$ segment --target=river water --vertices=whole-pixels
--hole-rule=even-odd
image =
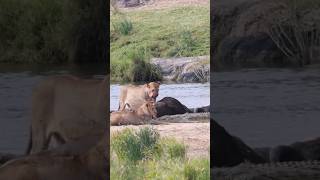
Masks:
[[[273,146],[283,144],[288,144],[320,136],[320,68],[310,68],[308,69],[255,69],[226,72],[219,72],[213,73],[211,88],[212,88],[211,94],[213,98],[214,105],[213,109],[214,113],[214,118],[232,134],[239,137],[246,143],[254,147]]]
[[[70,66],[72,67],[42,67],[44,66],[37,67],[33,66],[29,67],[19,66],[6,66],[0,65],[0,97],[1,101],[0,106],[0,153],[11,153],[22,154],[26,149],[29,138],[29,131],[31,119],[31,99],[32,89],[42,80],[48,76],[60,74],[71,74],[83,77],[95,77],[100,78],[103,73],[102,69],[88,66],[78,67]],[[159,100],[164,97],[167,96],[175,97],[184,104],[189,107],[195,107],[207,105],[209,104],[209,83],[205,84],[162,84],[160,90]],[[111,105],[111,109],[117,109],[118,103],[117,94],[118,96],[119,85],[112,85],[110,89],[112,102]]]
[[[217,72],[213,73],[211,88],[211,96],[213,99],[214,118],[232,134],[238,136],[248,144],[254,147],[271,146],[290,143],[320,136],[319,130],[320,124],[320,69],[305,69],[301,70],[279,69],[251,69],[247,70],[224,72]],[[44,68],[35,69],[30,70],[27,68],[4,70],[1,65],[0,70],[0,152],[23,153],[27,146],[29,136],[30,118],[30,107],[32,89],[37,83],[48,75],[59,74],[72,74],[85,76],[102,75],[94,70],[83,69],[78,71],[72,72],[64,67],[50,71]],[[193,107],[205,106],[209,104],[209,84],[161,84],[160,89],[159,100],[166,96],[174,97],[191,109]],[[116,84],[111,86],[111,109],[117,109],[118,103],[119,85]]]
[[[187,83],[183,84],[161,84],[160,87],[159,92],[159,96],[157,97],[157,101],[158,101],[165,97],[171,97],[175,98],[181,102],[183,104],[189,108],[192,108],[206,106],[210,104],[210,87],[209,83],[203,83],[205,84],[197,83]],[[114,84],[110,86],[110,110],[117,110],[119,105],[119,97],[120,85],[118,84]]]
[[[32,89],[44,78],[51,75],[66,74],[71,74],[83,77],[99,77],[103,75],[103,67],[94,65],[74,66],[62,66],[58,67],[46,66],[36,66],[6,65],[0,64],[0,101],[1,99],[0,108],[0,153],[13,153],[20,154],[25,152],[29,138],[29,131],[31,119],[31,99]]]

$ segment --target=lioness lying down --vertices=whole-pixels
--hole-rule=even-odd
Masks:
[[[95,142],[93,146],[89,147],[83,147],[82,142],[72,149],[77,149],[78,152],[69,154],[63,151],[45,151],[9,161],[0,167],[0,179],[3,180],[105,180],[107,177],[107,170],[109,167],[109,149],[108,145],[109,133],[107,130],[103,137],[89,139],[94,142]],[[82,147],[83,151],[79,151],[79,147]]]
[[[153,101],[149,101],[144,103],[136,110],[128,111],[122,111],[112,112],[110,116],[110,124],[113,125],[138,125],[145,124],[153,118],[156,118],[157,111],[156,110],[155,104]]]
[[[71,76],[66,76],[64,75],[51,77],[43,81],[33,90],[32,106],[31,136],[27,153],[35,153],[43,150],[50,149],[53,144],[50,137],[54,134],[58,135],[56,139],[56,147],[71,140],[76,140],[84,137],[103,133],[104,129],[107,127],[106,120],[108,115],[109,89],[109,82],[107,77],[103,80],[91,80],[81,79]]]
[[[159,92],[160,83],[158,82],[150,82],[150,83],[142,85],[136,86],[132,85],[122,86],[120,90],[119,105],[119,106],[118,110],[121,111],[125,110],[126,104],[129,104],[132,110],[136,110],[146,101],[154,101],[155,103]]]

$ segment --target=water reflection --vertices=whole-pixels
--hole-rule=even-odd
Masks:
[[[188,83],[184,84],[161,84],[160,86],[159,95],[157,99],[158,100],[160,100],[165,97],[171,97],[175,98],[185,105],[189,108],[193,108],[197,107],[206,106],[210,104],[210,88],[209,83],[202,84],[198,83]],[[117,83],[117,85],[111,85],[110,90],[110,109],[112,110],[116,110],[118,109],[119,101],[119,93],[120,87]]]
[[[272,146],[282,144],[288,144],[297,141],[320,136],[319,130],[320,122],[318,117],[320,117],[320,73],[319,69],[306,69],[300,70],[278,69],[251,69],[247,70],[228,72],[220,72],[214,73],[212,88],[212,95],[214,99],[214,117],[220,123],[230,132],[234,135],[238,136],[251,146],[261,147],[262,146]]]

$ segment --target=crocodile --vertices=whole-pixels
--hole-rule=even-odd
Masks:
[[[320,179],[320,161],[315,160],[313,161],[294,161],[282,162],[268,163],[256,164],[245,162],[233,167],[213,168],[211,170],[211,179],[220,180],[303,180],[316,180]]]

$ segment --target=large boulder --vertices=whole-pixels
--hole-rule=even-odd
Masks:
[[[191,57],[169,58],[155,58],[151,59],[151,63],[154,64],[159,68],[164,79],[169,81],[188,82],[209,82],[210,76],[210,69],[209,56],[200,56],[198,57]]]

